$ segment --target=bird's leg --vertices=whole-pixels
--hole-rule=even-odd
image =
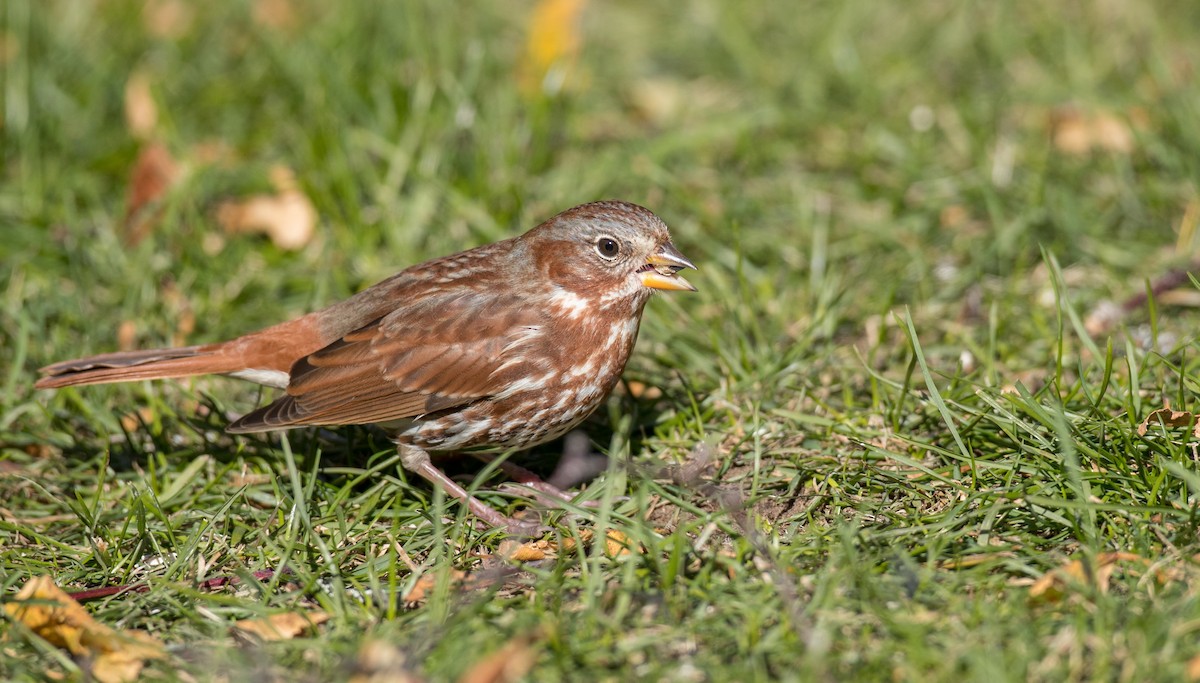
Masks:
[[[562,501],[572,502],[573,497],[562,489],[550,483],[545,481],[532,471],[506,459],[501,461],[496,465],[502,472],[516,483],[527,487],[536,493],[544,494]],[[471,456],[490,464],[496,461],[499,457],[496,453],[470,453]]]
[[[427,452],[411,445],[397,444],[402,465],[409,471],[420,476],[467,505],[473,515],[491,526],[505,528],[516,533],[535,533],[537,525],[532,525],[503,515],[493,508],[477,499],[433,464]]]
[[[498,468],[518,484],[528,488],[542,504],[552,507],[559,507],[560,502],[574,502],[575,497],[563,489],[590,479],[604,470],[607,464],[607,457],[591,455],[589,439],[582,431],[575,431],[568,434],[565,440],[563,455],[549,481],[544,480],[531,471],[506,459],[499,462]],[[487,463],[493,462],[499,457],[493,453],[470,453],[475,457]],[[599,500],[589,500],[578,504],[583,507],[594,508],[599,506]]]

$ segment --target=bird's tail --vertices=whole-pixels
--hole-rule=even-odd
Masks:
[[[207,345],[110,353],[56,363],[39,369],[44,376],[36,382],[35,387],[45,389],[84,385],[167,378],[177,378],[203,374],[239,371],[239,359],[223,352],[222,344]]]

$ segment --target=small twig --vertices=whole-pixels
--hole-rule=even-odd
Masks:
[[[78,602],[84,602],[128,592],[145,593],[151,588],[146,582],[99,587],[67,593],[70,597]],[[203,580],[197,586],[202,590],[213,590],[229,585],[235,585],[241,582],[238,576],[224,576]],[[252,573],[255,580],[261,581],[272,578],[275,574],[275,570],[262,570]],[[290,570],[284,569],[283,574],[291,574]]]

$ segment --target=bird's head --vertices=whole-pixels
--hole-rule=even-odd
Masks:
[[[554,286],[590,300],[604,303],[628,299],[644,302],[655,290],[696,291],[694,287],[677,273],[683,269],[696,267],[671,242],[667,226],[654,213],[638,205],[621,201],[600,201],[569,208],[521,237],[531,250],[535,261]]]

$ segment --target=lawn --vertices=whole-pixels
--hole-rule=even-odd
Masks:
[[[1200,530],[1198,285],[1186,273],[1200,261],[1200,3],[1180,1],[739,3],[731,0],[322,3],[311,0],[8,0],[0,5],[0,574],[0,679],[118,680],[131,631],[149,636],[143,680],[431,681],[588,680],[1200,681]],[[583,427],[600,474],[572,489],[592,505],[539,511],[551,530],[532,539],[476,527],[459,506],[404,472],[385,438],[360,427],[231,437],[222,426],[270,398],[271,391],[223,377],[33,391],[40,365],[117,349],[217,341],[315,310],[420,261],[518,234],[567,207],[605,197],[652,207],[700,271],[687,277],[700,291],[652,299],[624,383]],[[128,585],[132,589],[83,601],[93,643],[64,649],[38,636],[17,614],[16,592],[39,576],[70,592]],[[538,507],[469,457],[447,462],[449,472],[507,513]],[[548,475],[568,446],[559,441],[512,458]]]

